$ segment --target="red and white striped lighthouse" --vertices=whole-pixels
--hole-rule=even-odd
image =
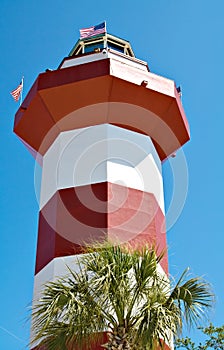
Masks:
[[[16,114],[14,127],[14,131],[42,166],[42,175],[34,289],[34,300],[38,297],[44,283],[66,273],[66,264],[75,268],[76,256],[83,253],[85,245],[92,242],[106,239],[123,244],[127,243],[137,247],[147,244],[155,244],[160,251],[166,250],[165,220],[161,163],[189,140],[189,128],[175,84],[172,80],[151,73],[146,62],[136,59],[129,42],[105,33],[96,36],[79,40],[69,55],[62,62],[56,70],[43,72],[39,75]],[[167,257],[165,254],[160,267],[167,273],[168,269]]]

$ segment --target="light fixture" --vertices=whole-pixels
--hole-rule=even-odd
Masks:
[[[141,86],[146,87],[148,85],[148,81],[147,80],[143,80],[141,83]]]

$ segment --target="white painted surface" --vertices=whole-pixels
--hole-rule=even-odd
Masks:
[[[55,258],[48,263],[45,267],[34,276],[34,283],[33,300],[34,302],[39,299],[43,290],[44,286],[46,283],[68,275],[70,274],[68,269],[67,266],[73,270],[73,271],[78,272],[79,268],[77,263],[78,259],[82,256],[82,254],[80,255],[75,255],[56,258]]]
[[[131,66],[129,66],[123,61],[119,59],[112,59],[110,62],[110,71],[113,76],[123,79],[130,82],[134,84],[141,85],[142,81],[145,80],[149,83],[144,88],[153,90],[158,92],[169,96],[174,97],[174,90],[175,85],[174,81],[166,78],[147,71],[142,71]]]
[[[67,188],[97,183],[106,182],[119,183],[131,188],[149,192],[154,194],[163,212],[164,212],[163,185],[161,170],[161,163],[151,139],[147,136],[108,124],[94,126],[65,132],[60,134],[45,155],[43,159],[42,184],[41,188],[40,209],[44,206],[57,190]]]
[[[133,57],[128,56],[124,54],[120,53],[115,50],[109,49],[104,49],[104,51],[99,53],[93,53],[88,55],[84,55],[84,56],[65,59],[65,60],[60,68],[61,69],[65,68],[84,64],[92,62],[101,60],[108,59],[108,58],[118,60],[134,68],[137,68],[144,71],[148,71],[147,64],[145,61],[142,61]]]
[[[62,69],[70,67],[84,64],[100,60],[107,59],[108,57],[108,52],[104,53],[100,52],[101,53],[95,53],[79,57],[70,58],[66,59],[65,60],[61,66],[60,69]]]

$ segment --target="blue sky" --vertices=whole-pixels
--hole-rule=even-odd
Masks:
[[[191,141],[183,147],[187,163],[189,175],[188,193],[184,208],[176,223],[168,232],[170,273],[175,276],[179,275],[184,268],[189,265],[193,274],[204,276],[212,285],[217,299],[214,309],[209,318],[217,325],[223,324],[224,291],[223,280],[223,198],[224,194],[223,179],[223,138],[224,120],[223,116],[224,44],[224,26],[223,22],[224,4],[222,0],[207,1],[197,0],[180,1],[174,0],[112,1],[87,1],[17,0],[11,1],[1,0],[0,6],[0,110],[1,155],[0,240],[0,298],[1,302],[0,323],[0,349],[9,350],[21,350],[26,348],[29,336],[29,322],[26,322],[27,310],[32,298],[32,294],[38,217],[38,204],[35,197],[34,184],[34,160],[22,144],[12,132],[14,115],[18,106],[8,93],[17,86],[24,74],[25,79],[24,96],[28,91],[38,74],[48,68],[54,69],[69,52],[78,39],[80,28],[91,26],[107,20],[108,32],[130,41],[136,57],[147,61],[151,71],[175,80],[177,84],[182,86],[184,108],[191,127]],[[173,186],[171,167],[168,163],[164,165],[164,177],[167,208],[168,208]]]

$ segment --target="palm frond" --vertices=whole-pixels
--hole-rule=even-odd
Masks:
[[[51,282],[47,284],[42,297],[37,304],[34,304],[33,315],[33,328],[36,334],[33,340],[33,342],[44,339],[45,343],[54,344],[58,341],[62,343],[63,335],[71,342],[75,342],[79,344],[83,343],[86,339],[92,338],[100,332],[104,330],[105,326],[105,322],[100,306],[91,294],[88,288],[88,281],[80,275],[74,275],[76,280],[69,278],[60,279],[55,282]],[[54,339],[50,339],[52,334],[54,335]]]
[[[40,299],[34,304],[32,316],[33,320],[33,327],[35,334],[33,342],[39,341],[50,350],[63,350],[75,347],[86,348],[104,332],[110,330],[110,334],[106,348],[117,347],[128,349],[135,348],[136,343],[140,349],[153,350],[156,346],[162,347],[164,342],[169,343],[172,335],[177,336],[182,328],[183,318],[189,324],[198,323],[204,316],[212,301],[212,295],[209,284],[200,278],[187,279],[187,270],[184,271],[177,284],[171,289],[169,278],[157,267],[164,254],[158,254],[154,248],[146,247],[139,251],[130,251],[129,247],[114,246],[109,244],[104,245],[100,244],[89,250],[78,261],[79,271],[74,271],[68,268],[69,274],[63,278],[47,283]]]
[[[198,325],[202,319],[204,319],[208,310],[213,304],[214,296],[211,290],[211,286],[205,281],[200,277],[193,278],[187,279],[188,275],[188,268],[183,273],[181,277],[176,285],[173,289],[168,300],[168,304],[177,303],[183,314],[186,321],[189,326],[194,325]]]

